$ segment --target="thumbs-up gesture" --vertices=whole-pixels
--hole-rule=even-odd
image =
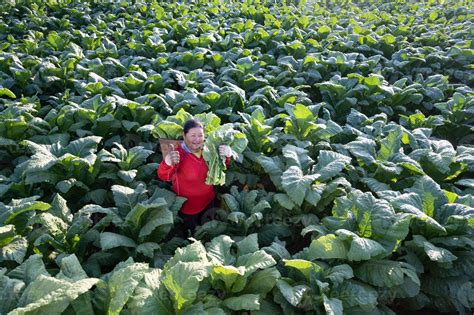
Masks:
[[[165,159],[165,163],[169,166],[175,165],[179,163],[180,159],[180,155],[178,151],[176,151],[173,144],[170,144],[169,146],[170,150],[168,154],[166,155]]]

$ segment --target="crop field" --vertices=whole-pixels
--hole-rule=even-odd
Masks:
[[[249,314],[253,315],[348,314],[401,314],[436,313],[471,314],[474,304],[474,9],[471,1],[277,1],[35,0],[8,0],[0,2],[0,314]],[[207,139],[217,145],[232,135],[238,148],[225,174],[212,170],[217,199],[209,219],[202,222],[191,239],[178,238],[180,223],[178,212],[186,199],[175,195],[169,183],[158,180],[156,170],[163,158],[158,139],[178,139],[182,133],[182,124],[192,116],[204,122]],[[213,151],[213,167],[221,162]]]

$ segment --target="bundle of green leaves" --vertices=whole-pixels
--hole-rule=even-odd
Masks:
[[[233,129],[232,124],[226,124],[217,128],[207,136],[204,146],[203,156],[209,168],[208,175],[205,182],[210,185],[225,185],[225,171],[227,167],[225,161],[225,157],[221,157],[219,154],[219,145],[228,145],[231,149],[231,158],[238,160],[242,160],[242,154],[247,145],[248,141],[244,133]]]

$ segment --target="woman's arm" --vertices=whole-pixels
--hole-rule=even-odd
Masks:
[[[174,178],[173,177],[177,171],[177,167],[180,161],[180,153],[176,150],[172,144],[170,144],[170,151],[166,156],[162,162],[160,164],[157,171],[158,177],[162,180],[166,181],[170,181]]]
[[[162,161],[159,166],[157,170],[157,174],[160,179],[164,181],[171,181],[177,170],[177,165],[167,165],[165,161]]]

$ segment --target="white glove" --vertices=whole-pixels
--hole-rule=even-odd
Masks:
[[[225,157],[227,158],[231,156],[232,155],[232,151],[230,147],[231,146],[225,145],[220,145],[219,148],[219,153],[221,157]]]

